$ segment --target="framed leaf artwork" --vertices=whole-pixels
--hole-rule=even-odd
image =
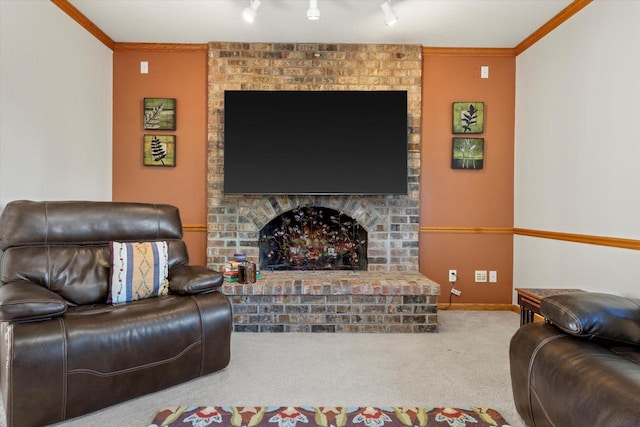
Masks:
[[[467,169],[476,170],[483,169],[484,161],[484,138],[454,137],[452,147],[452,169]]]
[[[484,132],[484,102],[453,102],[453,134],[462,134],[466,133],[471,134],[479,134]]]
[[[143,122],[145,130],[176,130],[176,99],[172,98],[144,98],[143,105]]]
[[[143,165],[146,166],[176,167],[176,139],[175,135],[143,135]]]

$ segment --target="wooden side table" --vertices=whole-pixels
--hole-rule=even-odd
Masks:
[[[536,313],[540,317],[540,303],[541,299],[548,296],[571,293],[584,292],[582,289],[568,289],[546,288],[516,288],[517,294],[517,301],[520,308],[520,326],[534,322]]]

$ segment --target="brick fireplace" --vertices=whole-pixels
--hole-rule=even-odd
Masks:
[[[278,215],[301,206],[327,208],[346,213],[366,229],[368,237],[367,248],[367,270],[363,279],[352,276],[352,281],[362,290],[383,282],[387,285],[376,289],[391,296],[399,296],[397,289],[408,289],[404,274],[409,275],[409,282],[420,285],[406,295],[412,301],[422,300],[420,292],[428,288],[432,315],[417,319],[435,325],[435,307],[439,286],[430,281],[419,283],[424,277],[418,273],[419,195],[422,57],[420,45],[390,45],[287,43],[243,43],[213,42],[209,45],[208,72],[208,135],[207,166],[208,194],[207,221],[208,225],[207,266],[218,270],[237,252],[245,252],[252,261],[259,263],[259,234],[261,229]],[[383,196],[344,195],[316,196],[276,195],[270,196],[231,196],[223,194],[224,118],[224,90],[406,90],[408,97],[408,194]],[[309,280],[308,272],[287,273],[286,279],[274,272],[257,282],[254,289],[226,286],[224,291],[231,294],[235,312],[240,316],[248,295],[259,295],[291,281],[291,290],[303,292],[302,281]],[[390,308],[385,302],[383,311],[395,312],[393,301]],[[348,320],[361,322],[363,315]],[[434,330],[436,326],[411,329]],[[316,283],[321,286],[324,282],[316,276]],[[349,277],[341,277],[337,283],[343,283]],[[271,313],[269,319],[274,320],[275,314]]]

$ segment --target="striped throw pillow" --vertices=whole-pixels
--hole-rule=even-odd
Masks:
[[[116,305],[140,299],[168,294],[168,247],[167,242],[162,241],[158,242],[111,242],[111,271],[110,290],[107,302]]]

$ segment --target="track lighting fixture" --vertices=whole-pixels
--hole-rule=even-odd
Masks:
[[[317,0],[310,0],[310,6],[308,10],[307,11],[307,19],[312,20],[318,20],[321,18],[321,14],[319,8],[318,10]]]
[[[386,0],[380,5],[384,13],[384,21],[387,26],[393,25],[398,21],[398,17],[394,10],[391,7],[391,0]],[[250,5],[244,9],[242,15],[244,20],[249,23],[254,22],[259,8],[261,4],[261,0],[250,0]],[[321,19],[321,13],[318,7],[318,0],[309,0],[309,7],[307,11],[307,19],[315,21]]]
[[[260,0],[250,0],[250,6],[245,8],[243,11],[243,18],[246,22],[251,23],[254,21],[257,13],[258,8],[259,8],[261,3]]]
[[[387,26],[391,26],[395,24],[397,22],[398,18],[397,14],[391,8],[390,1],[392,0],[386,0],[385,2],[381,4],[381,7],[384,13],[384,21]]]

